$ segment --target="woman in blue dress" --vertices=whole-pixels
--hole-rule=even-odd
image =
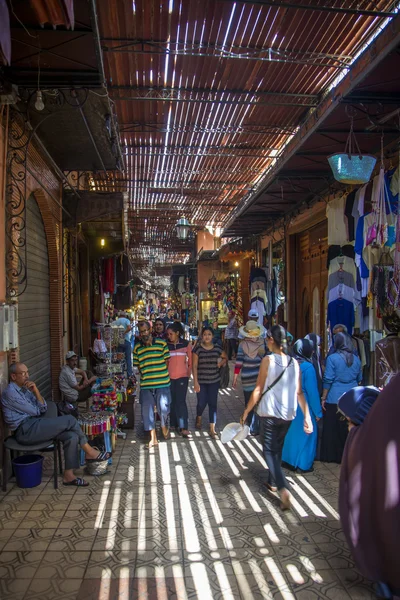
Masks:
[[[302,411],[298,410],[295,418],[291,424],[284,443],[282,455],[282,461],[294,468],[303,471],[311,471],[316,454],[318,431],[317,422],[322,416],[322,412],[316,374],[312,359],[314,348],[313,342],[306,339],[301,339],[296,341],[293,348],[294,357],[296,358],[300,365],[303,392],[308,404],[313,424],[313,433],[307,435],[304,431],[304,419]]]
[[[322,407],[324,411],[320,461],[328,462],[341,463],[348,432],[347,423],[342,420],[337,408],[339,398],[346,392],[359,385],[362,380],[362,369],[360,359],[354,355],[354,349],[350,336],[341,332],[334,335],[334,352],[327,357],[323,383]]]

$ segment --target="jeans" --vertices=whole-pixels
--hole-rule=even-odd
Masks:
[[[120,352],[124,352],[125,356],[126,365],[127,373],[128,378],[132,376],[133,371],[132,370],[132,346],[131,341],[125,340],[123,345],[119,346],[118,349]]]
[[[188,411],[186,403],[186,399],[189,377],[182,377],[184,378],[171,379],[171,396],[170,419],[170,425],[173,427],[178,427],[182,429],[188,430]]]
[[[141,388],[140,393],[140,401],[142,413],[142,418],[145,431],[150,431],[156,428],[155,427],[154,406],[157,405],[157,410],[161,420],[161,426],[165,427],[167,423],[171,400],[170,386],[160,388]]]
[[[227,342],[227,349],[228,359],[231,360],[233,355],[235,355],[236,357],[238,345],[238,340],[234,338],[230,338],[226,340]]]
[[[217,404],[219,387],[220,383],[216,382],[217,383],[207,383],[209,384],[200,383],[200,392],[197,393],[197,416],[200,417],[203,413],[206,406],[208,403],[209,409],[209,424],[216,424],[217,410]]]
[[[250,433],[253,435],[259,435],[260,424],[259,423],[259,416],[252,409],[248,415],[246,422],[250,429]],[[245,408],[249,401],[253,391],[243,390],[245,403]]]
[[[282,460],[282,451],[285,437],[290,426],[291,422],[282,419],[271,417],[260,417],[260,439],[263,449],[263,454],[269,470],[268,484],[277,486],[278,490],[284,488],[288,488],[288,484],[284,475],[281,464]]]
[[[87,439],[76,419],[71,415],[65,415],[53,418],[37,417],[29,417],[20,425],[15,434],[15,437],[18,443],[26,445],[44,442],[54,439],[61,440],[63,447],[66,470],[79,468],[79,447],[87,443]]]

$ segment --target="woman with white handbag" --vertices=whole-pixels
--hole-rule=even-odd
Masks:
[[[287,355],[287,334],[283,327],[275,325],[267,335],[267,342],[271,355],[267,356],[262,360],[256,386],[240,420],[243,426],[250,411],[254,409],[260,418],[260,438],[263,448],[264,457],[269,470],[269,475],[267,486],[271,491],[278,491],[281,502],[281,508],[285,510],[290,508],[290,495],[287,482],[282,469],[282,450],[286,434],[292,421],[295,417],[299,403],[304,415],[304,432],[312,433],[313,427],[308,406],[305,399],[302,389],[301,375],[299,365],[295,359]]]

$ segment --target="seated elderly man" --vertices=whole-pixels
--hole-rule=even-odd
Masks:
[[[65,470],[63,476],[63,485],[74,486],[89,486],[85,480],[74,475],[74,469],[79,468],[78,452],[79,446],[85,451],[86,461],[97,462],[109,459],[112,453],[98,451],[90,446],[77,421],[73,416],[69,415],[52,418],[43,418],[47,405],[34,382],[30,381],[27,367],[22,363],[14,363],[9,368],[10,383],[3,392],[1,402],[5,422],[12,431],[18,443],[26,445],[47,442],[52,439],[59,439],[63,445],[65,464]]]
[[[77,368],[78,360],[78,356],[72,351],[68,351],[66,355],[66,364],[62,368],[59,377],[59,387],[64,396],[67,401],[74,404],[85,401],[87,402],[92,394],[91,389],[92,384],[96,381],[96,376],[92,376],[90,372],[88,374],[84,371]],[[75,375],[81,375],[82,379],[79,385]]]

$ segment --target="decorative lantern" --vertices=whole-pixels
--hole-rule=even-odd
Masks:
[[[353,185],[365,184],[369,181],[376,163],[376,158],[371,155],[362,155],[359,148],[353,129],[353,117],[351,117],[351,123],[349,135],[347,139],[344,153],[335,154],[328,157],[328,161],[331,168],[335,179],[341,183]],[[352,149],[358,151],[358,154],[352,153]]]
[[[190,229],[190,225],[188,220],[185,217],[181,217],[176,224],[177,237],[181,240],[186,240],[188,236]]]

